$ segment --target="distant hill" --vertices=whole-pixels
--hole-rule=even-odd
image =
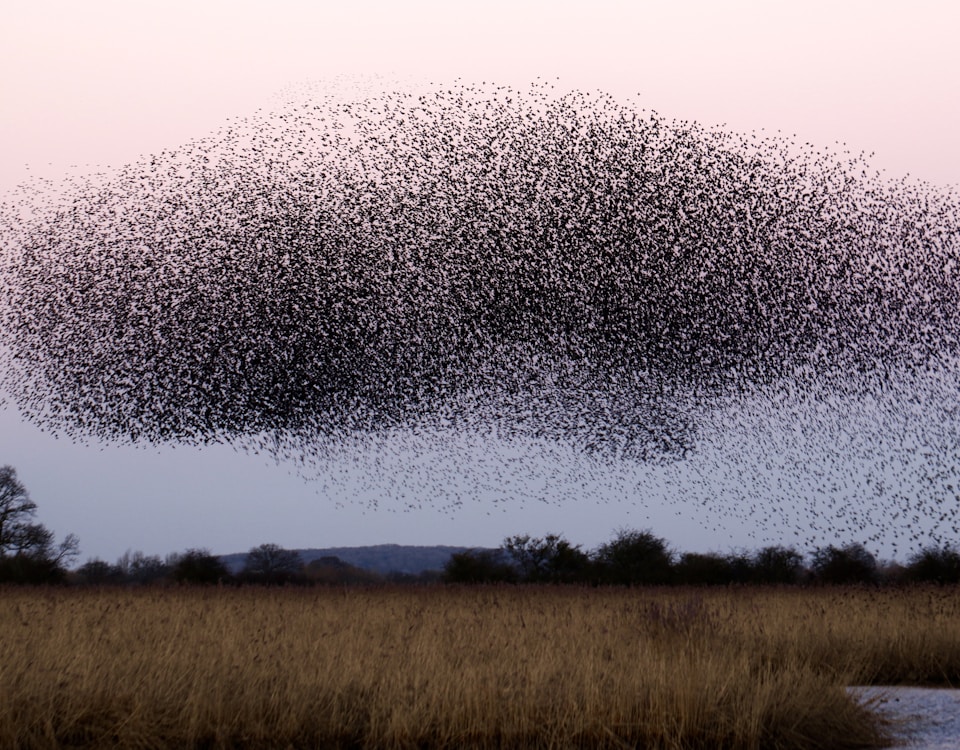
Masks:
[[[323,557],[335,557],[356,567],[384,574],[398,572],[416,575],[428,570],[442,570],[452,555],[456,553],[478,548],[454,546],[409,546],[392,544],[370,546],[299,549],[295,550],[306,564]],[[247,552],[221,555],[220,558],[232,573],[239,572],[245,561]]]

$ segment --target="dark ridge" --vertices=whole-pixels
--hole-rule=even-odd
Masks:
[[[411,574],[418,574],[428,571],[442,570],[453,554],[475,549],[466,547],[438,545],[426,546],[384,544],[356,547],[313,548],[292,550],[297,553],[304,564],[325,558],[336,558],[344,563],[363,569],[385,574],[397,572]],[[246,552],[218,556],[220,560],[234,573],[241,571],[247,556]]]

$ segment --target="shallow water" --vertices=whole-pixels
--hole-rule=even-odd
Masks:
[[[960,690],[951,689],[889,686],[851,687],[850,690],[865,700],[876,700],[875,707],[892,719],[904,721],[907,739],[894,747],[915,750],[955,750],[960,747]]]

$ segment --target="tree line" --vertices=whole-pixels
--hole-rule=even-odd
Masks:
[[[648,531],[624,529],[617,532],[613,539],[588,552],[557,534],[535,537],[524,535],[508,537],[499,549],[470,551],[454,554],[444,570],[443,580],[452,583],[491,583],[495,582],[612,585],[697,585],[903,584],[911,582],[960,583],[960,553],[952,546],[929,546],[911,556],[906,565],[894,563],[881,564],[862,544],[830,545],[818,548],[807,557],[792,547],[768,546],[753,552],[712,553],[674,552],[665,540]]]
[[[72,533],[57,545],[53,533],[35,521],[36,507],[11,466],[0,467],[0,583],[66,583],[96,585],[145,584],[244,584],[277,585],[407,583],[530,583],[602,585],[700,585],[899,584],[913,582],[960,583],[960,553],[952,545],[929,546],[911,556],[905,565],[880,563],[861,543],[820,547],[806,557],[793,547],[768,546],[754,552],[712,553],[674,552],[665,540],[646,530],[621,529],[611,540],[588,552],[555,533],[536,538],[526,534],[507,537],[499,549],[475,549],[452,554],[442,571],[382,574],[350,565],[335,557],[323,557],[305,564],[298,553],[275,544],[263,544],[249,550],[240,571],[231,572],[223,561],[206,549],[191,549],[162,558],[129,551],[113,564],[94,558],[71,571],[67,566],[79,556],[79,542]]]
[[[861,584],[890,585],[925,582],[943,584],[960,584],[960,552],[951,547],[928,547],[913,555],[906,564],[880,563],[861,543],[820,547],[807,557],[791,547],[768,546],[753,552],[713,553],[673,552],[666,541],[649,531],[625,529],[590,553],[555,533],[544,536],[517,535],[506,538],[500,548],[470,550],[453,554],[442,571],[427,571],[417,574],[394,573],[385,575],[350,565],[333,556],[304,563],[298,553],[275,544],[263,544],[250,550],[240,571],[231,573],[222,560],[205,549],[194,549],[162,559],[129,552],[112,565],[100,560],[89,561],[70,574],[69,581],[82,584],[134,584],[157,583],[290,585],[332,584],[343,585],[388,583],[511,584],[573,584],[603,586],[689,585],[698,586],[748,585],[838,585]]]

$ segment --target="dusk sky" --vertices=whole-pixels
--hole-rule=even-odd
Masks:
[[[906,175],[944,188],[960,189],[960,84],[959,9],[949,2],[715,2],[484,2],[465,7],[450,2],[103,2],[37,2],[8,4],[0,36],[0,197],[35,179],[53,181],[113,168],[209,134],[232,119],[275,106],[291,92],[328,86],[377,90],[380,81],[495,82],[523,88],[539,77],[562,89],[598,90],[663,116],[746,133],[760,130],[835,149],[871,153],[870,164],[893,180]],[[816,417],[822,440],[814,450],[793,438],[779,445],[780,435],[803,432],[786,408],[775,425],[764,409],[738,411],[731,432],[706,435],[700,450],[712,457],[701,463],[612,467],[558,448],[495,444],[466,436],[446,455],[395,444],[337,457],[305,479],[292,466],[228,446],[137,448],[57,439],[21,419],[15,403],[0,413],[0,464],[13,465],[39,507],[38,519],[59,534],[77,533],[83,556],[113,560],[128,549],[159,555],[197,546],[228,554],[270,541],[292,548],[398,543],[497,546],[507,534],[559,532],[591,549],[620,527],[651,528],[681,550],[724,550],[770,543],[803,543],[772,524],[761,509],[750,522],[725,511],[727,493],[750,481],[769,493],[848,492],[851,503],[864,503],[856,477],[877,477],[875,467],[838,460],[829,441],[859,424],[848,412]],[[919,482],[905,463],[883,477],[908,495]],[[810,465],[792,475],[777,466],[800,457]],[[863,506],[862,519],[881,518],[884,507]],[[906,426],[934,445],[921,420]],[[809,522],[798,506],[791,528]],[[828,521],[820,517],[820,538],[827,539]],[[895,554],[889,545],[875,544],[874,552]]]

